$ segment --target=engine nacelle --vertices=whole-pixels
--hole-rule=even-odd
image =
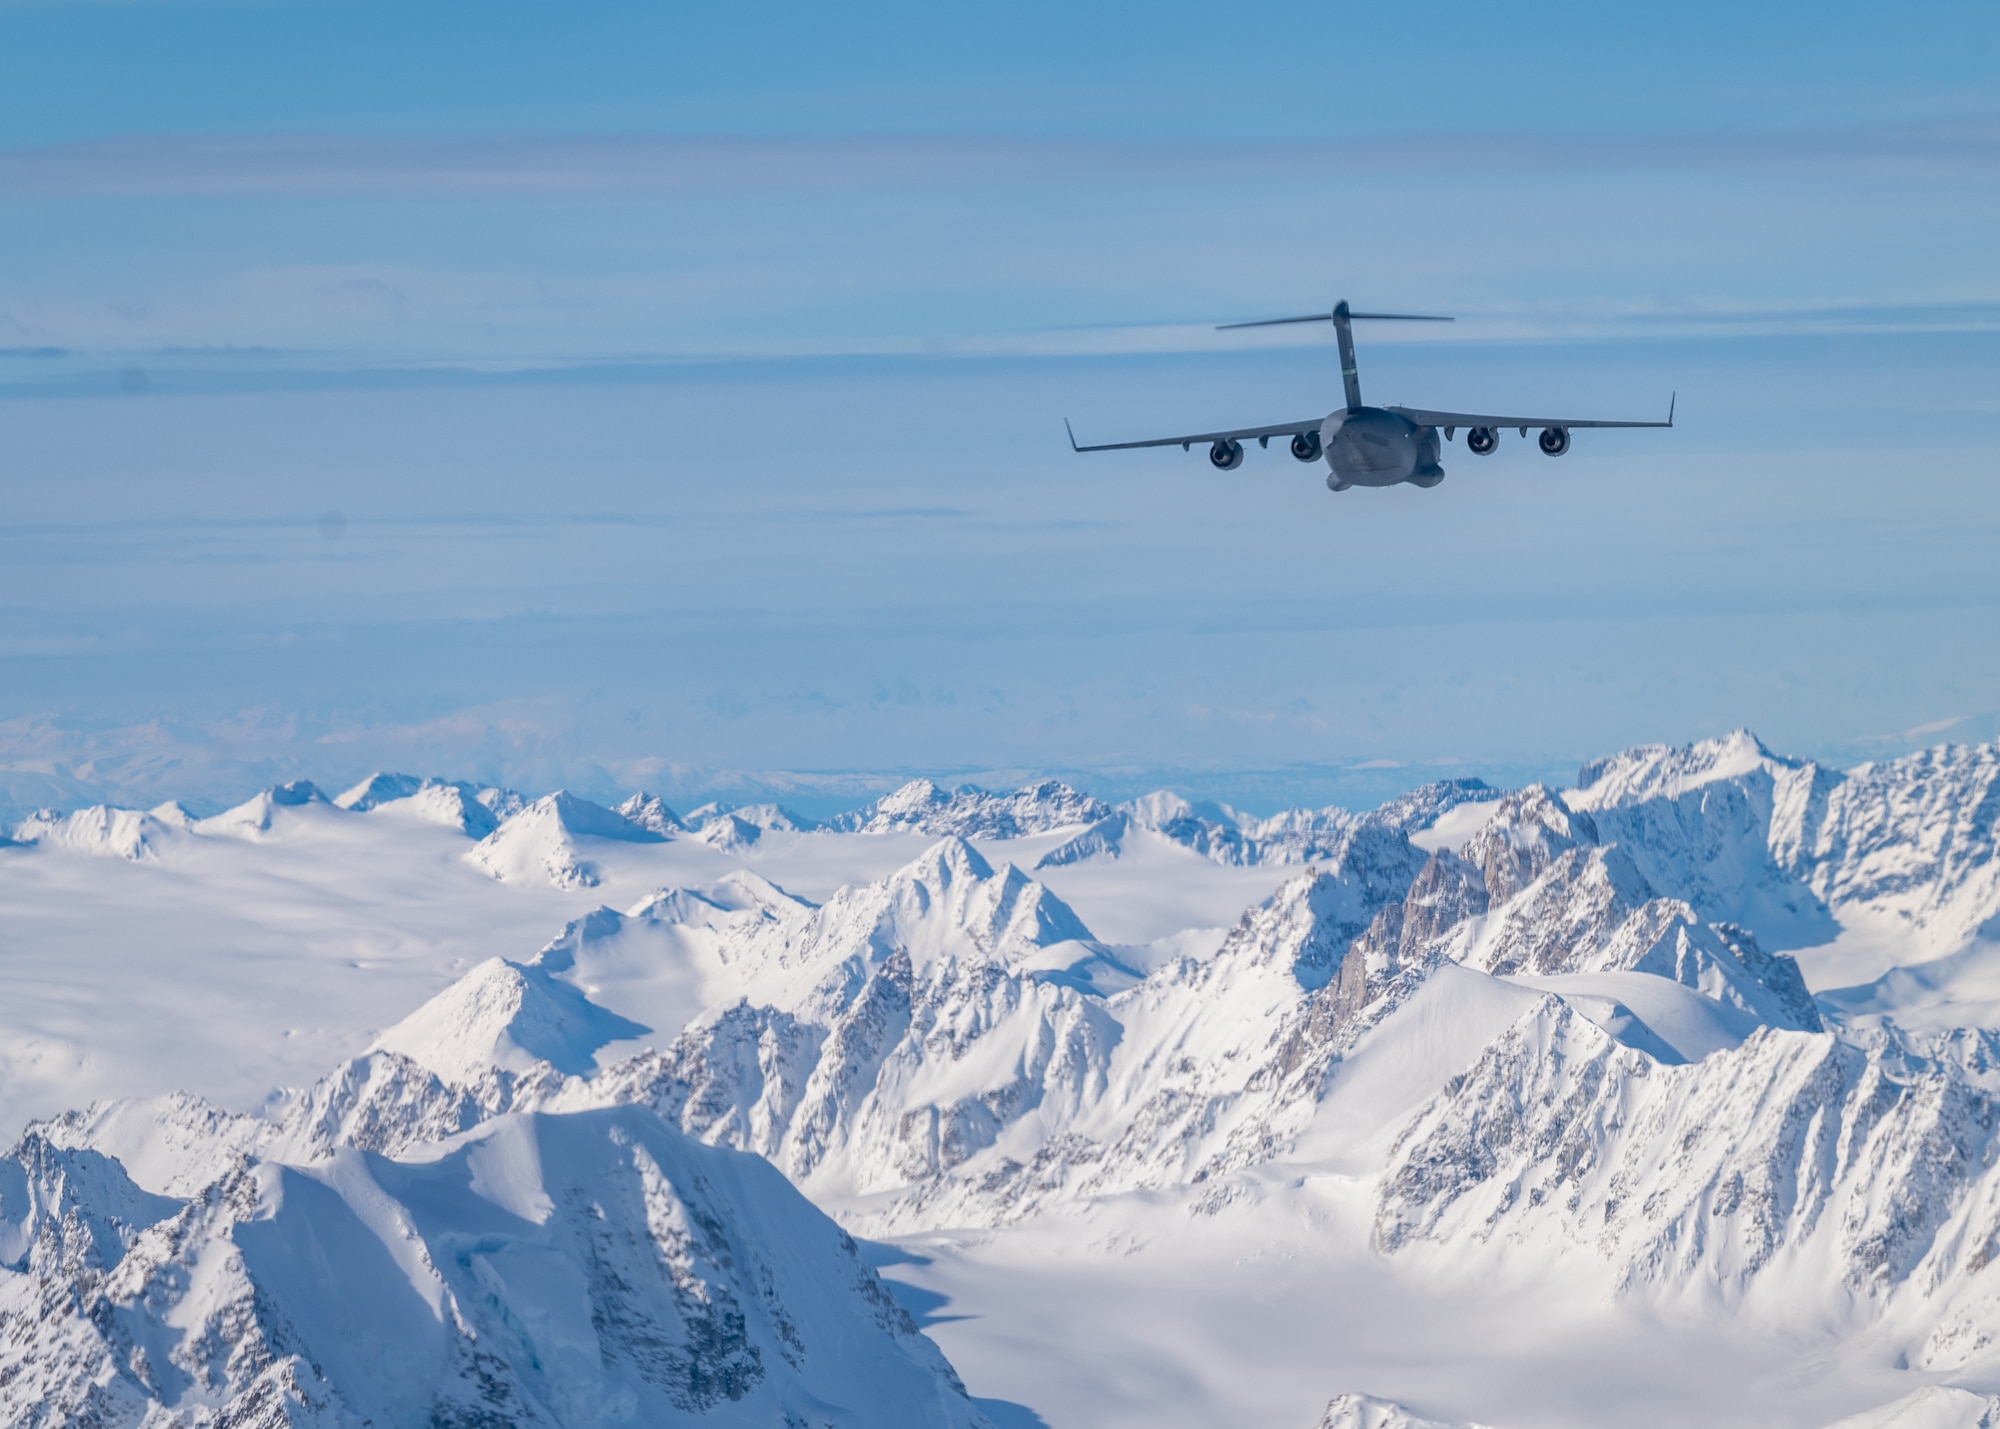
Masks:
[[[1291,453],[1298,461],[1308,463],[1318,460],[1322,453],[1321,435],[1316,431],[1307,431],[1295,434],[1290,443]]]
[[[1213,442],[1209,455],[1210,462],[1219,470],[1232,470],[1240,466],[1243,460],[1243,450],[1241,444],[1233,439]]]
[[[1544,453],[1553,457],[1566,453],[1570,446],[1570,435],[1567,428],[1556,426],[1543,429],[1539,437],[1538,444]]]
[[[1466,434],[1467,449],[1476,454],[1483,455],[1490,454],[1497,449],[1498,439],[1496,430],[1488,427],[1469,428]]]

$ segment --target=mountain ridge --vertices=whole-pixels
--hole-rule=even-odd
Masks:
[[[186,1096],[97,1105],[30,1130],[92,1197],[88,1153],[126,1166],[134,1195],[192,1197],[248,1161],[323,1177],[361,1153],[410,1162],[519,1118],[646,1114],[675,1136],[760,1157],[854,1230],[909,1238],[1051,1226],[1135,1199],[1174,1206],[1193,1235],[1231,1213],[1337,1181],[1375,1256],[1418,1277],[1515,1277],[1565,1267],[1660,1316],[1820,1314],[1884,1340],[1919,1374],[1985,1374],[2000,1352],[2000,1029],[1921,1030],[1810,992],[1799,959],[1851,926],[1892,927],[1911,958],[1977,958],[2000,903],[1993,821],[2000,748],[1953,747],[1837,774],[1778,756],[1741,732],[1689,746],[1644,746],[1588,765],[1581,789],[1496,791],[1466,780],[1372,815],[1298,818],[1263,839],[1206,838],[1219,813],[1157,798],[1144,818],[1192,821],[1200,836],[1170,840],[1126,810],[1041,831],[1019,849],[1043,856],[1110,820],[1176,847],[1167,871],[1236,866],[1227,850],[1257,846],[1281,882],[1216,939],[1145,958],[1098,939],[1073,905],[1037,877],[1116,874],[1138,844],[1029,870],[962,834],[945,834],[889,873],[802,900],[749,867],[576,916],[530,957],[486,959],[321,1080],[242,1113]],[[585,872],[601,846],[692,837],[553,795],[514,816],[522,877],[548,878],[552,847]],[[621,983],[650,959],[685,959],[697,1010],[651,1030],[620,1012]],[[287,818],[347,817],[320,795],[247,807],[229,828],[283,837]],[[123,1241],[114,1225],[60,1243],[79,1276]],[[1340,1423],[1424,1423],[1364,1395],[1347,1400]],[[310,1405],[323,1390],[292,1370],[257,1392]],[[0,1238],[28,1222],[0,1172]]]

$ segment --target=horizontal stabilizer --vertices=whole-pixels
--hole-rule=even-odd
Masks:
[[[1331,313],[1316,314],[1218,325],[1216,330],[1228,330],[1321,321],[1333,321],[1335,315]],[[1397,320],[1451,322],[1456,320],[1449,316],[1405,314],[1349,312],[1345,316],[1351,320]]]

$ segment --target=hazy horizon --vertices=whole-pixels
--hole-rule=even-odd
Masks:
[[[1992,732],[2000,345],[2000,141],[1992,15],[1967,4],[1897,14],[1700,8],[1643,21],[1572,8],[1025,10],[1007,18],[883,5],[837,19],[795,6],[698,15],[614,4],[559,18],[524,8],[14,4],[0,9],[11,97],[0,127],[0,552],[12,578],[0,606],[0,796],[14,808],[123,790],[222,802],[279,777],[338,782],[381,767],[599,794],[688,774],[688,793],[1060,773],[1115,793],[1163,782],[1254,808],[1373,800],[1437,771],[1545,778],[1617,748],[1753,728],[1776,750],[1840,764]],[[1221,475],[1197,451],[1072,455],[1061,422],[1096,440],[1319,416],[1335,402],[1335,358],[1321,329],[1216,334],[1213,322],[1309,310],[1338,299],[1460,317],[1452,328],[1359,332],[1369,399],[1652,419],[1678,394],[1673,432],[1586,433],[1555,463],[1510,432],[1490,459],[1448,446],[1440,489],[1326,492],[1322,473],[1272,449]]]

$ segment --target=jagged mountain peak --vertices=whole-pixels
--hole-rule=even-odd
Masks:
[[[525,965],[495,957],[480,964],[377,1038],[371,1049],[404,1055],[455,1085],[473,1085],[492,1071],[532,1071],[541,1062],[575,1076],[594,1071],[596,1050],[610,1042],[643,1035],[651,1030],[594,1004],[577,989],[551,975],[557,967]]]
[[[272,831],[277,825],[280,810],[302,810],[317,806],[331,809],[332,803],[316,785],[307,780],[295,780],[279,784],[259,793],[243,803],[210,818],[198,821],[195,828],[202,833],[254,838]]]
[[[196,821],[194,817],[178,800],[168,800],[146,811],[149,814],[171,828],[184,830],[192,828]]]
[[[760,1159],[695,1143],[640,1107],[500,1116],[404,1162],[339,1148],[311,1167],[239,1156],[183,1202],[139,1194],[97,1153],[25,1145],[0,1163],[0,1196],[26,1177],[23,1150],[76,1166],[94,1158],[108,1169],[36,1243],[65,1253],[32,1255],[0,1284],[0,1330],[10,1351],[4,1403],[31,1406],[37,1422],[311,1424],[508,1424],[530,1429],[626,1422],[881,1425],[888,1429],[990,1429],[946,1361],[859,1258],[854,1243]],[[76,1231],[94,1223],[109,1229],[101,1256]]]
[[[761,831],[803,832],[819,828],[818,822],[804,817],[777,803],[767,802],[744,805],[712,801],[698,807],[685,816],[686,826],[698,829],[723,818],[732,818]]]
[[[1953,953],[1974,938],[2000,942],[2000,743],[1977,745],[1946,745],[1893,760],[1860,766],[1838,781],[1822,780],[1781,808],[1782,817],[1774,818],[1771,844],[1774,861],[1833,905],[1867,903],[1919,936],[1937,954]],[[1754,909],[1738,920],[1757,924]]]
[[[994,876],[993,867],[971,843],[959,836],[947,836],[925,849],[918,857],[890,876],[892,882],[929,883],[947,888],[961,879],[983,880]]]
[[[969,784],[946,790],[930,779],[914,779],[858,811],[829,821],[825,827],[837,831],[876,833],[908,832],[1006,839],[1091,823],[1111,812],[1108,806],[1059,780],[1046,780],[1006,793],[994,793]]]
[[[530,961],[530,966],[553,972],[566,971],[573,967],[576,952],[587,942],[617,935],[624,927],[629,916],[607,906],[601,905],[583,916],[570,920],[556,936],[545,943]]]
[[[938,975],[940,969],[996,963],[1014,968],[1063,943],[1095,944],[1092,935],[1074,911],[1055,894],[1008,862],[994,867],[966,840],[947,836],[883,879],[839,890],[822,905],[754,923],[727,925],[720,955],[738,986],[752,989],[754,998],[789,1011],[829,1018],[864,994],[872,979],[894,967],[901,982]]]
[[[689,825],[658,797],[643,790],[636,792],[615,807],[613,812],[635,827],[665,837],[688,830]]]
[[[1563,995],[1621,1039],[1664,1061],[1696,1060],[1722,1046],[1734,1046],[1757,1025],[1818,1032],[1821,1021],[1795,960],[1765,952],[1745,929],[1707,924],[1686,901],[1659,895],[1624,848],[1615,845],[1574,847],[1557,856],[1530,884],[1480,920],[1461,923],[1444,943],[1449,957],[1491,975],[1522,978]],[[1673,984],[1702,1000],[1696,1003],[1660,983]],[[1633,974],[1660,981],[1631,982]]]
[[[1043,855],[1037,867],[1057,867],[1098,859],[1121,858],[1128,834],[1137,829],[1180,846],[1210,861],[1227,865],[1301,862],[1335,853],[1357,823],[1353,816],[1341,810],[1286,810],[1266,820],[1254,820],[1223,804],[1190,801],[1170,791],[1157,791],[1121,805]]]
[[[756,846],[768,832],[803,832],[816,829],[817,825],[773,803],[725,808],[716,804],[707,805],[689,817],[690,826],[698,829],[697,838],[710,846],[724,852],[740,852]]]
[[[1140,826],[1156,830],[1165,829],[1179,820],[1204,819],[1220,824],[1236,825],[1242,823],[1242,816],[1228,806],[1206,800],[1198,804],[1173,791],[1158,790],[1127,801],[1117,806],[1118,810],[1131,816]]]
[[[66,1146],[32,1129],[0,1160],[0,1270],[27,1271],[33,1258],[54,1265],[67,1261],[105,1271],[116,1265],[140,1230],[174,1211],[178,1203],[139,1189],[116,1161],[93,1149]]]
[[[492,833],[506,815],[522,808],[522,800],[510,790],[398,773],[374,773],[333,799],[336,806],[355,812],[378,812],[412,817],[420,821],[456,829],[478,840]]]
[[[1710,783],[1741,778],[1756,773],[1804,768],[1805,762],[1776,755],[1748,729],[1739,728],[1725,735],[1684,745],[1641,745],[1581,766],[1576,787],[1564,796],[1570,807],[1582,811],[1612,808],[1658,798],[1674,798]]]
[[[1551,997],[1487,1046],[1468,1070],[1449,1081],[1400,1134],[1378,1192],[1376,1243],[1393,1254],[1425,1242],[1451,1245],[1454,1261],[1482,1242],[1535,1243],[1546,1259],[1571,1252],[1608,1261],[1621,1288],[1675,1296],[1693,1291],[1720,1305],[1740,1305],[1766,1277],[1820,1290],[1832,1281],[1842,1304],[1894,1308],[1936,1328],[1909,1356],[1914,1368],[1955,1369],[1993,1342],[1995,1302],[1975,1276],[1991,1260],[1996,1110],[1992,1094],[1952,1061],[1905,1046],[1873,1048],[1834,1034],[1765,1028],[1703,1060],[1663,1068]]]
[[[1513,896],[1539,876],[1558,857],[1572,848],[1598,842],[1598,827],[1588,815],[1571,811],[1563,797],[1539,783],[1504,796],[1498,806],[1458,853],[1481,871],[1489,898],[1496,903]]]
[[[1398,1403],[1367,1395],[1350,1393],[1339,1396],[1330,1402],[1316,1429],[1487,1429],[1483,1426],[1465,1421],[1447,1421],[1423,1416]]]
[[[1266,901],[1247,911],[1209,963],[1219,971],[1239,961],[1281,967],[1309,992],[1324,986],[1336,975],[1350,944],[1365,928],[1376,911],[1353,885],[1317,868],[1288,879]]]
[[[1909,911],[1882,936],[1906,952],[1925,913],[1991,929],[1999,748],[1953,748],[1834,776],[1782,760],[1586,810],[1552,789],[1476,790],[1477,815],[1413,852],[1405,816],[1298,810],[1264,820],[1182,804],[1273,864],[1314,840],[1321,849],[1230,931],[1131,948],[1093,947],[1065,904],[985,844],[946,836],[896,872],[812,907],[748,873],[576,918],[532,960],[477,966],[412,1028],[250,1118],[194,1102],[91,1116],[80,1149],[104,1151],[151,1119],[127,1164],[199,1166],[170,1187],[133,1168],[135,1185],[194,1198],[171,1234],[209,1246],[219,1267],[289,1209],[372,1184],[375,1245],[447,1245],[401,1234],[410,1202],[348,1147],[433,1160],[472,1144],[438,1145],[506,1113],[640,1104],[697,1137],[759,1151],[871,1232],[1002,1226],[1030,1213],[1116,1224],[1137,1192],[1172,1213],[1250,1210],[1334,1174],[1350,1198],[1377,1196],[1388,1259],[1435,1254],[1438,1269],[1602,1260],[1624,1291],[1702,1303],[1820,1306],[1819,1295],[1922,1372],[1979,1371],[2000,1338],[1991,1264],[2000,1257],[2000,1034],[1957,1023],[1949,1046],[1829,1009],[1826,1031],[1767,912],[1800,889],[1840,915]],[[1082,909],[1119,883],[1167,903],[1198,879],[1261,895],[1283,875],[1206,871],[1147,832],[1131,868],[1073,875]],[[594,998],[679,1036],[596,1072],[597,1043],[560,1024],[586,981]],[[886,866],[895,844],[778,839],[760,868],[832,883],[828,868]],[[534,1171],[490,1213],[567,1232],[556,1172]],[[135,872],[110,864],[56,872],[160,882],[191,864],[279,854],[187,842],[202,855]],[[334,1405],[340,1377],[276,1356],[291,1403]],[[103,1262],[171,1237],[141,1229],[51,1241]],[[0,1222],[27,1224],[11,1175],[0,1165]],[[546,820],[576,850],[607,851],[553,808]],[[48,1347],[35,1318],[16,1314],[0,1339]],[[354,848],[365,820],[307,812]],[[495,1137],[496,1163],[554,1144]],[[723,866],[703,850],[681,848],[661,865]],[[0,1316],[18,1308],[19,1282],[0,1274]],[[1909,970],[1909,981],[1960,976],[1954,966]],[[1093,956],[1123,979],[1077,972]],[[1090,828],[1141,827],[1123,811]]]
[[[406,799],[415,794],[428,781],[410,774],[378,771],[369,775],[334,798],[333,802],[339,807],[359,812],[365,812],[385,803]]]
[[[627,910],[626,916],[662,923],[720,927],[745,914],[767,921],[782,919],[817,907],[749,869],[737,869],[708,885],[659,889]]]
[[[119,857],[133,862],[155,857],[165,839],[190,827],[192,822],[177,804],[146,812],[97,804],[65,815],[49,809],[36,810],[12,830],[12,841],[96,856]]]
[[[921,961],[956,951],[998,955],[1070,940],[1090,941],[1092,935],[1068,904],[1009,862],[996,868],[963,837],[949,836],[938,841],[905,866],[857,894],[856,909],[875,909],[874,936]],[[831,912],[840,895],[825,906]]]
[[[620,842],[656,843],[663,841],[663,834],[635,824],[613,809],[584,800],[564,790],[539,798],[505,820],[470,851],[466,857],[500,881],[548,882],[559,888],[594,887],[599,881],[598,870],[575,843],[579,837]]]
[[[1193,802],[1171,791],[1158,791],[1127,802],[1042,855],[1036,866],[1051,868],[1123,856],[1127,837],[1135,828],[1181,846],[1210,861],[1227,865],[1296,865],[1324,860],[1343,861],[1365,844],[1385,849],[1429,826],[1458,805],[1495,799],[1499,793],[1475,778],[1428,784],[1365,815],[1337,807],[1287,809],[1260,819],[1218,803]]]
[[[533,801],[507,822],[537,822],[559,827],[567,833],[628,842],[659,842],[664,837],[660,832],[628,819],[622,812],[584,799],[565,790],[559,790]],[[646,805],[640,804],[633,807],[645,813]]]
[[[1361,816],[1368,823],[1396,829],[1407,834],[1429,828],[1445,815],[1465,804],[1482,804],[1502,798],[1506,791],[1494,788],[1475,776],[1429,782],[1394,798]]]

